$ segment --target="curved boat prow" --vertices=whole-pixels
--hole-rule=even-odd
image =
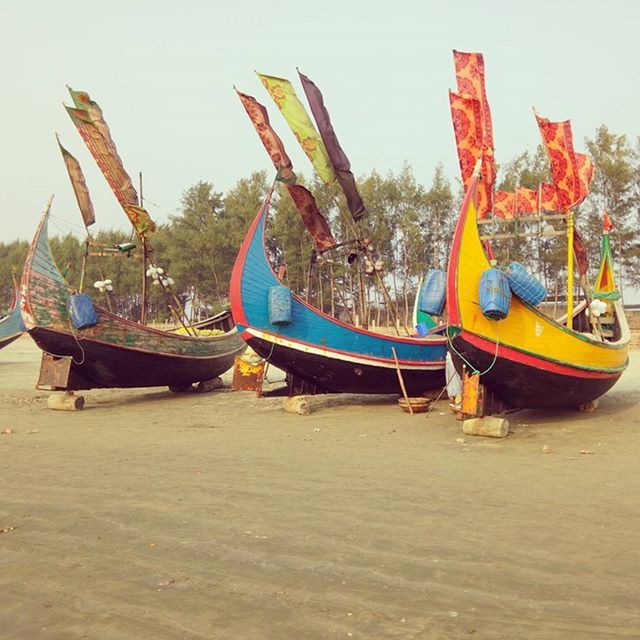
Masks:
[[[409,392],[415,394],[444,386],[444,365],[446,350],[446,337],[433,335],[422,338],[395,336],[382,334],[345,323],[324,313],[291,292],[291,316],[288,322],[274,325],[269,318],[269,289],[282,285],[273,270],[266,252],[264,234],[271,193],[269,193],[253,221],[240,249],[232,273],[230,289],[231,311],[242,337],[259,355],[291,375],[314,385],[317,389],[330,392],[399,393],[398,367]],[[394,351],[398,359],[396,365]]]
[[[502,320],[490,320],[481,313],[479,302],[479,283],[483,272],[491,266],[481,242],[475,213],[474,200],[477,178],[473,178],[466,193],[452,243],[447,280],[448,331],[453,359],[459,369],[465,364],[472,371],[481,372],[481,381],[509,405],[516,408],[540,408],[578,407],[599,397],[612,387],[627,366],[629,333],[621,304],[615,305],[615,337],[611,340],[598,339],[590,333],[573,330],[546,316],[539,310],[513,295],[507,317]]]

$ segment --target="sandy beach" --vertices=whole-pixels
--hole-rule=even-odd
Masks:
[[[575,639],[640,638],[640,471],[640,356],[633,352],[631,367],[594,413],[516,413],[509,416],[512,433],[504,440],[465,436],[444,401],[427,417],[402,414],[393,398],[353,396],[321,401],[309,417],[284,413],[281,398],[262,398],[228,390],[179,397],[164,389],[89,391],[82,412],[57,412],[46,409],[47,393],[34,390],[40,353],[27,336],[0,352],[0,430],[14,430],[0,436],[3,475],[0,509],[0,639],[267,639],[384,638],[405,639],[496,638]]]

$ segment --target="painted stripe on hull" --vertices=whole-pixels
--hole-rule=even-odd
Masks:
[[[600,369],[591,370],[583,368],[570,366],[531,354],[503,345],[498,345],[498,356],[530,367],[534,369],[540,369],[576,378],[599,378],[604,379],[620,375],[627,365],[620,368],[608,371]],[[494,356],[496,352],[496,342],[465,331],[463,335],[466,341],[476,347]]]
[[[396,370],[369,364],[357,364],[312,353],[301,351],[248,334],[246,338],[249,345],[262,357],[266,359],[272,364],[329,392],[376,394],[392,393],[397,394],[401,393]],[[429,390],[443,387],[445,383],[444,369],[415,369],[407,370],[403,369],[403,376],[409,395],[416,395]]]
[[[245,340],[249,334],[268,342],[277,344],[288,348],[320,356],[329,359],[340,360],[356,364],[362,364],[397,370],[394,360],[378,358],[371,356],[366,357],[361,355],[323,348],[301,341],[293,340],[267,332],[261,331],[252,327],[248,327],[241,334]],[[426,361],[418,364],[414,361],[398,360],[402,370],[414,370],[418,371],[442,369],[442,361]]]
[[[489,349],[482,348],[464,332],[451,340],[455,349],[451,355],[459,372],[464,364],[455,350],[482,372],[489,370],[482,375],[481,382],[486,385],[507,404],[515,408],[575,408],[601,396],[609,390],[621,376],[622,372],[609,373],[599,376],[582,376],[582,372],[566,367],[570,371],[561,372],[546,365],[542,368],[523,359],[517,360],[502,356],[500,350],[494,364],[495,344],[489,343]]]

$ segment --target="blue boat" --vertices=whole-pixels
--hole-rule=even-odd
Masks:
[[[447,340],[443,333],[432,333],[424,337],[405,337],[385,335],[344,323],[315,308],[292,293],[290,321],[285,324],[272,324],[269,319],[269,292],[271,288],[282,285],[272,269],[265,248],[265,229],[270,200],[270,193],[254,220],[238,254],[231,277],[230,296],[232,316],[242,337],[257,354],[295,379],[304,381],[320,392],[385,393],[401,393],[395,356],[408,393],[413,396],[445,385],[444,369]]]
[[[13,306],[8,315],[0,319],[0,349],[2,349],[21,336],[25,329],[21,314],[18,294],[16,294]]]

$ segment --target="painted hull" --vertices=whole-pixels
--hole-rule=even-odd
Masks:
[[[4,348],[20,337],[25,330],[25,327],[22,318],[20,307],[17,300],[12,310],[8,315],[0,320],[0,349]]]
[[[516,356],[505,354],[505,350],[499,348],[497,357],[495,343],[478,339],[478,337],[464,332],[451,340],[455,351],[452,356],[457,369],[461,371],[466,361],[471,363],[481,372],[488,371],[481,376],[481,382],[489,388],[506,403],[515,408],[557,409],[566,408],[575,408],[603,395],[617,382],[622,372],[606,373],[584,376],[580,370],[569,368],[556,368],[552,362],[540,360],[527,363],[520,361]]]
[[[231,281],[230,298],[233,317],[243,338],[266,360],[290,374],[329,392],[401,393],[393,352],[395,350],[403,377],[410,393],[415,394],[444,386],[444,363],[446,352],[446,338],[440,334],[422,338],[388,336],[348,325],[323,313],[296,296],[292,296],[292,309],[291,320],[288,324],[275,326],[268,321],[268,293],[270,288],[281,284],[271,268],[264,244],[264,234],[269,205],[268,197],[247,234],[235,263]]]
[[[629,331],[622,305],[617,301],[613,306],[615,323],[612,340],[599,340],[588,333],[570,329],[513,296],[508,316],[502,321],[489,320],[482,315],[479,304],[479,283],[482,272],[490,267],[480,240],[473,201],[475,188],[475,181],[467,192],[452,244],[447,280],[447,304],[452,357],[459,371],[465,364],[468,370],[480,371],[481,381],[508,405],[517,408],[574,408],[596,399],[608,391],[620,377],[628,364]],[[589,328],[589,323],[582,306],[579,317],[574,318],[575,326]]]
[[[234,358],[245,350],[245,345],[231,321],[229,313],[219,315],[213,324],[227,331],[218,336],[196,337],[157,330],[122,318],[97,305],[98,322],[95,326],[79,331],[72,330],[66,308],[66,301],[72,290],[57,268],[50,252],[47,234],[48,215],[45,214],[32,244],[24,270],[21,288],[22,312],[26,327],[33,339],[43,351],[56,356],[69,356],[73,358],[71,366],[71,389],[171,386],[183,386],[214,378],[233,366]]]

